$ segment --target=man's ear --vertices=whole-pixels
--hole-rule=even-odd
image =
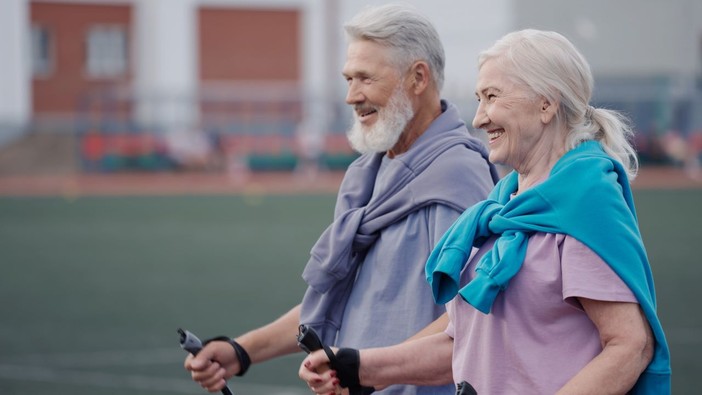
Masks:
[[[410,71],[410,80],[412,83],[411,89],[414,94],[419,95],[426,90],[430,83],[431,75],[428,64],[423,61],[417,61],[411,66]]]
[[[552,101],[544,97],[541,97],[540,104],[541,105],[540,110],[540,115],[542,123],[549,124],[553,120],[557,113],[559,108],[560,103],[557,101]]]

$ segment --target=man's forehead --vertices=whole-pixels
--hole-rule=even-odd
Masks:
[[[368,40],[355,40],[348,44],[346,60],[343,70],[343,74],[363,72],[368,72],[375,69],[389,67],[393,66],[390,57],[392,52],[389,48]]]

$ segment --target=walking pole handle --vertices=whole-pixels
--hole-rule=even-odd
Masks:
[[[178,332],[180,336],[180,346],[186,351],[196,356],[202,348],[202,343],[200,339],[189,331],[178,328]],[[220,392],[224,395],[233,395],[233,394],[226,384]]]

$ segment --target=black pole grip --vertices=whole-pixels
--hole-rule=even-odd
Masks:
[[[299,332],[297,338],[298,346],[304,351],[309,354],[314,351],[322,349],[323,345],[318,335],[312,328],[305,325],[299,325]]]
[[[459,383],[458,382],[456,395],[477,395],[477,391],[473,388],[471,384],[466,381],[463,381]]]
[[[202,348],[202,343],[199,338],[190,332],[189,331],[178,328],[177,332],[179,333],[180,337],[180,344],[181,348],[194,355],[197,355]],[[220,392],[224,395],[233,395],[230,389],[225,385]]]

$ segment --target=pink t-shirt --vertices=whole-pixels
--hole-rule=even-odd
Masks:
[[[474,386],[480,395],[525,394],[553,394],[601,351],[599,333],[578,302],[577,297],[608,301],[637,302],[635,297],[627,286],[600,257],[579,241],[567,235],[537,233],[530,237],[523,266],[504,291],[497,296],[490,314],[481,313],[458,296],[446,305],[451,321],[445,333],[454,338],[453,363],[453,375],[456,382],[466,380]],[[476,251],[461,275],[461,283],[465,284],[474,277],[476,264],[494,242],[494,237]]]

